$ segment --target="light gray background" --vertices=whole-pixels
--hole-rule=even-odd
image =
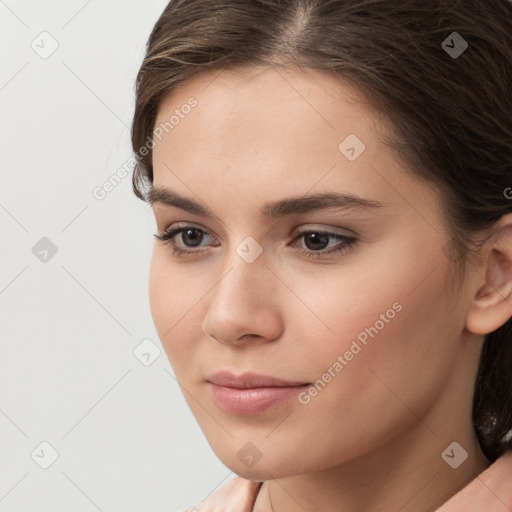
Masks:
[[[147,282],[155,224],[151,210],[131,192],[131,173],[101,201],[91,193],[124,165],[131,156],[129,133],[134,100],[134,81],[151,29],[168,0],[115,1],[111,0],[31,1],[0,0],[1,73],[0,80],[2,185],[0,189],[0,219],[2,228],[0,288],[1,327],[0,382],[0,512],[72,511],[77,512],[179,511],[197,503],[235,475],[216,458],[187,406],[159,340],[149,310]],[[149,337],[150,355],[140,356],[145,363],[162,353],[147,367],[133,353],[136,346]],[[44,236],[57,247],[57,254],[45,253]],[[51,462],[52,452],[44,440],[58,452],[58,458],[45,470],[41,466]],[[58,48],[50,55],[45,55],[58,43]]]

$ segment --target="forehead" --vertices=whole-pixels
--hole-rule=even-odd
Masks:
[[[260,93],[268,104],[280,104],[284,97],[307,99],[307,95],[314,94],[318,97],[319,93],[337,100],[365,103],[366,99],[361,90],[349,79],[322,71],[310,69],[301,69],[297,67],[257,66],[243,66],[233,69],[227,69],[199,72],[188,80],[180,84],[177,89],[165,96],[161,106],[175,103],[193,93],[197,96],[202,96],[205,100],[210,97],[218,102],[224,100],[229,104],[235,104],[240,100],[246,100]]]
[[[157,168],[160,157],[185,160],[188,167],[197,158],[223,161],[224,165],[236,156],[238,167],[243,154],[279,168],[299,160],[302,165],[315,165],[321,156],[333,160],[339,157],[339,144],[350,134],[354,134],[366,145],[373,145],[380,138],[377,132],[382,120],[372,111],[362,95],[352,86],[324,73],[281,68],[244,68],[237,70],[203,73],[190,80],[164,98],[159,108],[155,128],[160,128],[161,137],[153,151]],[[183,151],[193,146],[195,151]]]
[[[269,129],[276,127],[298,128],[295,121],[309,119],[311,128],[321,125],[332,130],[338,130],[341,114],[345,126],[362,131],[368,123],[374,124],[385,122],[384,118],[376,111],[372,111],[365,97],[350,81],[322,72],[292,68],[249,67],[240,69],[201,73],[183,84],[176,90],[164,97],[159,107],[156,125],[166,122],[170,113],[186,104],[193,97],[199,102],[190,114],[204,129],[208,128],[207,121],[220,123],[230,118],[243,123],[244,119],[253,123],[253,129],[263,126]],[[224,126],[217,124],[217,130]]]
[[[262,204],[264,200],[282,196],[285,189],[288,196],[303,194],[314,188],[314,192],[326,192],[334,189],[387,202],[388,197],[396,194],[399,187],[411,187],[415,190],[403,190],[397,195],[423,195],[425,186],[403,169],[389,147],[382,142],[382,136],[387,133],[387,120],[372,108],[366,98],[350,83],[324,73],[280,68],[252,68],[232,71],[209,72],[196,76],[164,98],[159,109],[155,127],[167,126],[153,148],[154,184],[174,189],[190,195],[190,191],[202,197],[225,199],[226,191],[230,189],[240,195],[240,206],[248,205],[247,199]],[[342,151],[347,145],[355,147],[360,155],[351,161]],[[232,194],[229,201],[236,201]]]

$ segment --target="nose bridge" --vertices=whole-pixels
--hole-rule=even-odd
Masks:
[[[219,341],[228,342],[234,342],[246,334],[255,335],[265,338],[271,338],[276,335],[280,328],[279,312],[276,294],[272,284],[272,274],[267,267],[263,252],[250,240],[244,240],[234,248],[226,263],[227,269],[216,286],[212,289],[206,315],[203,324],[205,332]]]
[[[217,304],[229,307],[231,311],[239,310],[241,314],[245,308],[250,308],[254,312],[263,304],[268,304],[268,295],[269,277],[271,274],[266,266],[263,255],[254,258],[254,253],[251,247],[247,248],[247,243],[243,242],[235,248],[228,262],[228,270],[220,280],[213,295],[213,299]]]

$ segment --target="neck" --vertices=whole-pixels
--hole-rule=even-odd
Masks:
[[[349,512],[365,512],[369,510],[381,512],[433,512],[490,465],[481,452],[474,438],[469,437],[460,443],[468,453],[468,458],[456,469],[452,469],[441,456],[449,443],[437,438],[430,446],[428,450],[418,446],[416,450],[405,452],[396,451],[396,445],[383,448],[381,453],[374,453],[370,456],[351,461],[335,468],[305,475],[298,475],[265,481],[262,486],[254,507],[254,512],[290,512],[300,510],[314,510],[318,512],[329,512],[335,510],[343,510]]]
[[[421,455],[395,457],[394,464],[381,466],[377,461],[360,460],[348,462],[345,466],[312,474],[281,478],[264,482],[254,508],[254,512],[290,512],[300,510],[314,510],[318,512],[329,512],[335,510],[343,510],[349,512],[361,512],[370,510],[381,512],[433,512],[465,486],[490,465],[475,448],[463,464],[457,470],[453,470],[439,455],[446,446],[438,445],[436,458],[425,453]]]

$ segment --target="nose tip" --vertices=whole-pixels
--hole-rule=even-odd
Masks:
[[[280,336],[283,328],[278,302],[278,296],[274,281],[268,277],[273,275],[262,265],[249,264],[239,259],[231,268],[208,295],[210,299],[203,322],[203,329],[206,334],[219,343],[237,345],[260,343],[275,339]]]

